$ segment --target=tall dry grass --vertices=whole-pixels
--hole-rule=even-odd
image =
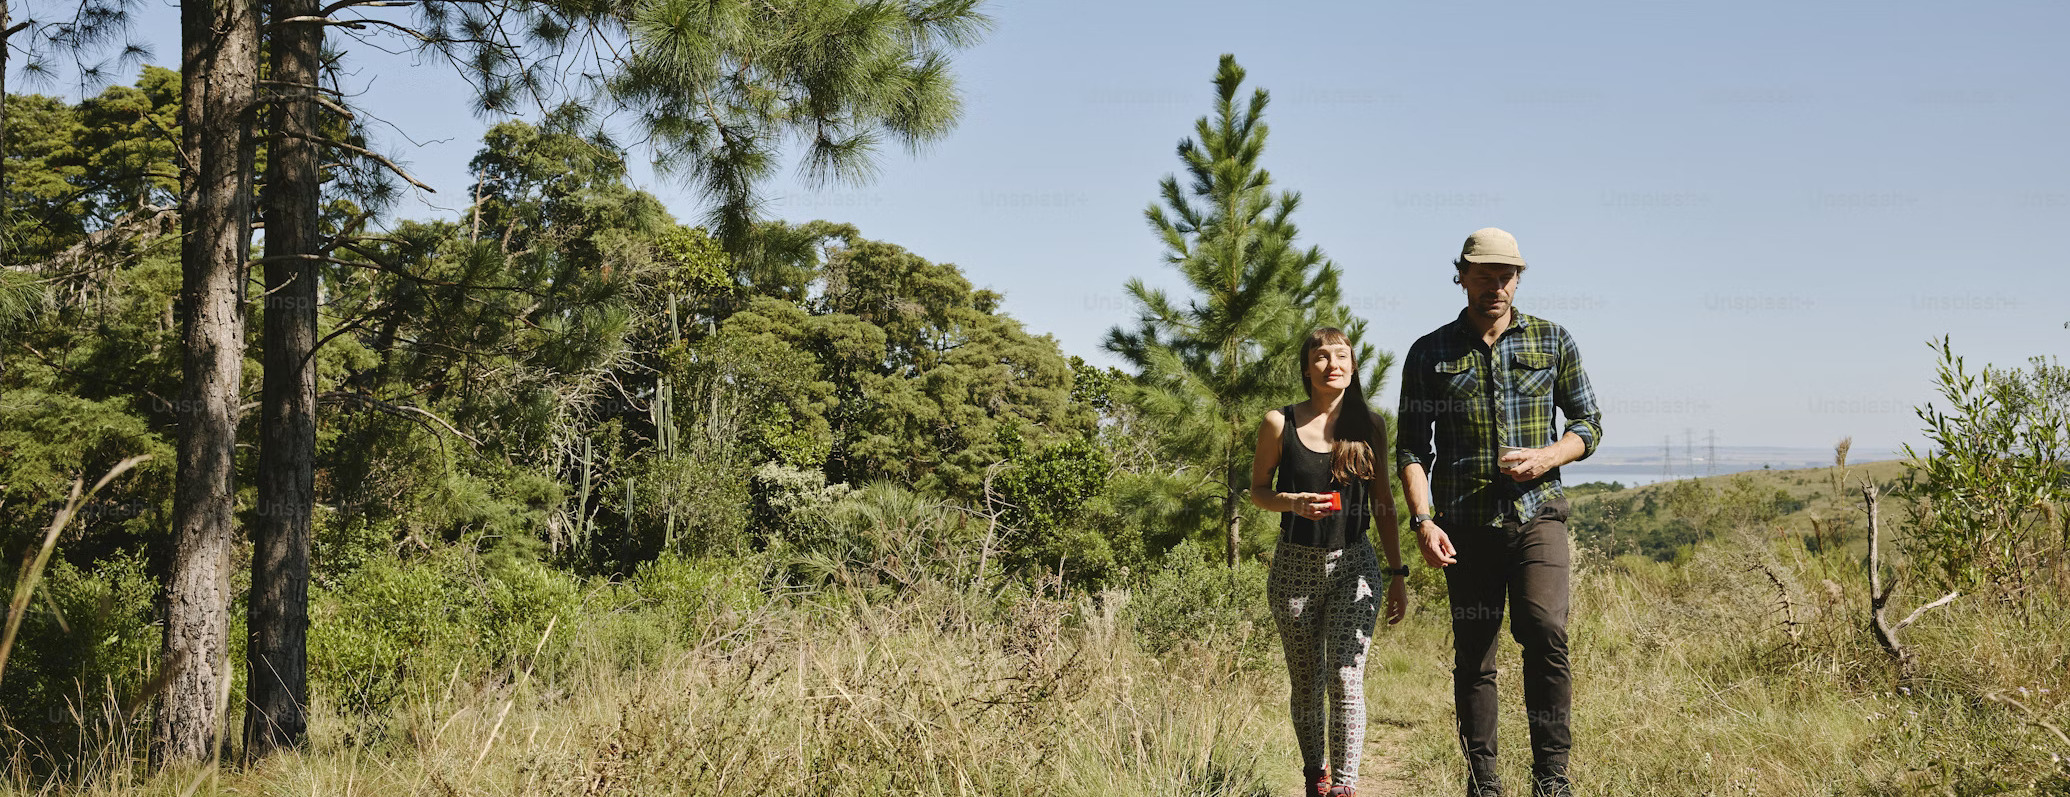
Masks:
[[[1116,589],[1086,595],[1043,581],[932,577],[920,568],[887,591],[881,564],[820,561],[811,585],[773,580],[752,609],[703,612],[685,636],[627,634],[622,625],[644,622],[636,611],[609,622],[562,622],[534,656],[530,640],[499,669],[410,681],[404,698],[382,708],[385,734],[369,737],[355,707],[317,704],[310,747],[210,780],[189,772],[152,774],[114,748],[92,777],[42,780],[14,767],[4,788],[32,794],[615,795],[1291,795],[1300,767],[1285,713],[1286,685],[1276,659],[1234,654],[1242,640],[1147,645],[1141,613],[1172,602]],[[1683,565],[1578,552],[1571,629],[1576,667],[1574,774],[1587,795],[1733,795],[2070,794],[2070,747],[2045,726],[2070,727],[2070,613],[2062,605],[1958,602],[1911,628],[1922,674],[1909,694],[1896,692],[1892,668],[1866,631],[1867,587],[1859,562],[1841,551],[1813,552],[1796,533],[1750,530],[1702,545]],[[1453,729],[1445,606],[1426,575],[1409,621],[1380,630],[1369,661],[1366,795],[1458,795],[1463,770]],[[1502,771],[1516,785],[1529,769],[1515,646],[1506,643],[1501,685],[1506,707]],[[626,655],[627,639],[649,640],[640,655]],[[1224,628],[1203,634],[1249,634],[1259,628]]]

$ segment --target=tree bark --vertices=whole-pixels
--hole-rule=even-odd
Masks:
[[[1232,483],[1224,498],[1224,516],[1226,520],[1226,564],[1233,569],[1238,563],[1239,559],[1241,528],[1241,509],[1238,492]]]
[[[1225,470],[1225,491],[1223,509],[1225,529],[1226,565],[1233,569],[1239,562],[1241,535],[1241,507],[1244,491],[1247,487],[1248,472],[1244,468],[1248,463],[1248,458],[1238,459],[1237,452],[1243,451],[1243,420],[1240,415],[1224,418],[1224,424],[1227,430],[1227,448],[1223,453],[1223,463]],[[1226,362],[1234,362],[1235,355],[1233,351],[1225,356],[1232,358]]]
[[[10,0],[0,0],[0,153],[9,152],[6,104],[6,79],[10,52],[8,44],[16,30],[12,26]],[[0,234],[5,234],[11,209],[6,203],[6,195],[0,192]],[[10,248],[0,244],[0,269],[12,265],[13,253]],[[0,184],[4,184],[5,159],[0,157]],[[0,360],[0,376],[5,374],[4,360]]]
[[[16,31],[12,26],[10,0],[0,0],[0,153],[9,152],[6,106],[6,79],[9,57],[8,42]],[[8,219],[11,210],[4,192],[0,192],[0,236],[8,236]],[[12,265],[13,253],[5,237],[0,237],[0,269],[7,269]],[[5,351],[0,351],[0,389],[4,389],[4,382],[7,371]],[[0,186],[5,184],[5,158],[0,156]]]
[[[265,225],[263,364],[259,460],[251,590],[248,606],[248,688],[243,737],[247,761],[299,744],[306,732],[307,678],[306,636],[316,424],[316,389],[313,353],[317,338],[318,260],[281,255],[321,255],[320,206],[321,154],[316,144],[318,107],[315,101],[323,28],[314,24],[289,24],[275,27],[270,38],[270,76],[287,98],[271,106],[274,133],[269,140],[267,177],[261,203]],[[273,0],[272,13],[278,20],[321,15],[315,0]]]
[[[173,552],[161,662],[171,670],[153,727],[159,761],[167,764],[208,759],[225,720],[219,698],[229,684],[228,642],[235,504],[234,460],[243,349],[241,278],[249,252],[251,164],[250,115],[257,79],[257,10],[255,0],[190,0],[181,4],[182,68],[181,146],[185,160],[180,205],[182,241],[183,377],[177,407],[177,465],[173,521]]]

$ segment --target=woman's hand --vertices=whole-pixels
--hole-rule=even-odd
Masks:
[[[1397,624],[1406,617],[1406,578],[1397,576],[1390,576],[1384,604],[1385,614],[1389,625]]]
[[[1311,520],[1318,520],[1332,513],[1328,494],[1310,493],[1286,493],[1286,497],[1292,502],[1294,512],[1301,517]]]

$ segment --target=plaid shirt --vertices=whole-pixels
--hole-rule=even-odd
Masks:
[[[1414,342],[1403,366],[1396,447],[1397,469],[1418,462],[1430,476],[1436,517],[1464,525],[1497,526],[1506,514],[1529,520],[1541,505],[1562,495],[1557,468],[1529,482],[1516,482],[1499,470],[1498,445],[1538,448],[1555,444],[1565,431],[1577,434],[1585,444],[1583,459],[1594,452],[1601,436],[1600,411],[1573,339],[1561,325],[1514,311],[1512,324],[1490,348],[1462,312],[1460,317]],[[1555,426],[1555,407],[1567,418],[1564,427]]]

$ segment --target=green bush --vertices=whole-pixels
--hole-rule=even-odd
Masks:
[[[1143,579],[1128,607],[1145,648],[1157,654],[1195,647],[1236,655],[1253,663],[1268,660],[1276,639],[1266,595],[1267,564],[1255,559],[1246,559],[1233,569],[1210,559],[1211,550],[1189,539],[1166,553],[1156,570]]]
[[[489,560],[461,546],[448,546],[410,560],[376,559],[344,578],[338,588],[313,587],[309,644],[312,702],[328,702],[342,715],[372,718],[385,716],[387,707],[413,688],[433,684],[457,667],[464,673],[483,673],[511,666],[531,655],[549,622],[559,619],[558,637],[571,633],[581,611],[581,595],[574,576],[517,556]],[[558,663],[552,645],[537,666]]]
[[[162,637],[153,620],[157,582],[149,575],[144,555],[131,550],[104,559],[90,572],[61,559],[51,564],[25,617],[0,684],[0,722],[36,741],[46,753],[63,753],[99,745],[96,736],[131,732],[129,722],[108,723],[112,708],[135,708],[145,680],[153,668]]]
[[[845,496],[825,509],[823,524],[816,533],[787,541],[792,575],[808,583],[849,585],[861,588],[874,601],[928,582],[959,584],[973,578],[985,553],[985,524],[939,499],[890,483],[874,483]],[[990,564],[998,563],[998,542],[994,539]]]
[[[813,536],[824,527],[826,517],[836,504],[848,496],[853,490],[846,484],[828,484],[824,473],[817,470],[803,469],[772,462],[760,466],[752,472],[747,485],[750,498],[751,529],[764,543],[779,540],[799,541]]]
[[[656,615],[673,639],[694,645],[706,640],[707,631],[713,628],[734,626],[762,603],[761,586],[767,575],[762,558],[723,559],[719,558],[688,559],[672,553],[664,553],[661,557],[640,567],[631,582],[640,600],[636,611]]]
[[[1945,409],[1930,403],[1916,410],[1931,446],[1923,455],[1907,444],[1904,449],[1920,487],[1910,507],[1916,530],[1903,542],[1940,586],[1969,589],[1985,583],[2005,595],[2018,595],[2037,585],[2051,587],[2061,596],[2070,592],[2070,506],[2070,408],[2070,369],[2045,358],[2033,358],[2027,371],[1985,367],[1980,373],[1970,374],[1945,337],[1933,346],[1940,356],[1936,386],[1946,403]]]
[[[998,435],[1009,457],[993,477],[993,493],[1001,502],[1004,525],[1013,531],[1006,537],[1009,558],[1016,563],[1039,563],[1054,566],[1071,552],[1092,553],[1082,541],[1073,541],[1071,529],[1079,524],[1082,507],[1104,491],[1113,464],[1097,439],[1089,435],[1059,441],[1033,450],[1026,444],[1018,427],[1002,426]]]

